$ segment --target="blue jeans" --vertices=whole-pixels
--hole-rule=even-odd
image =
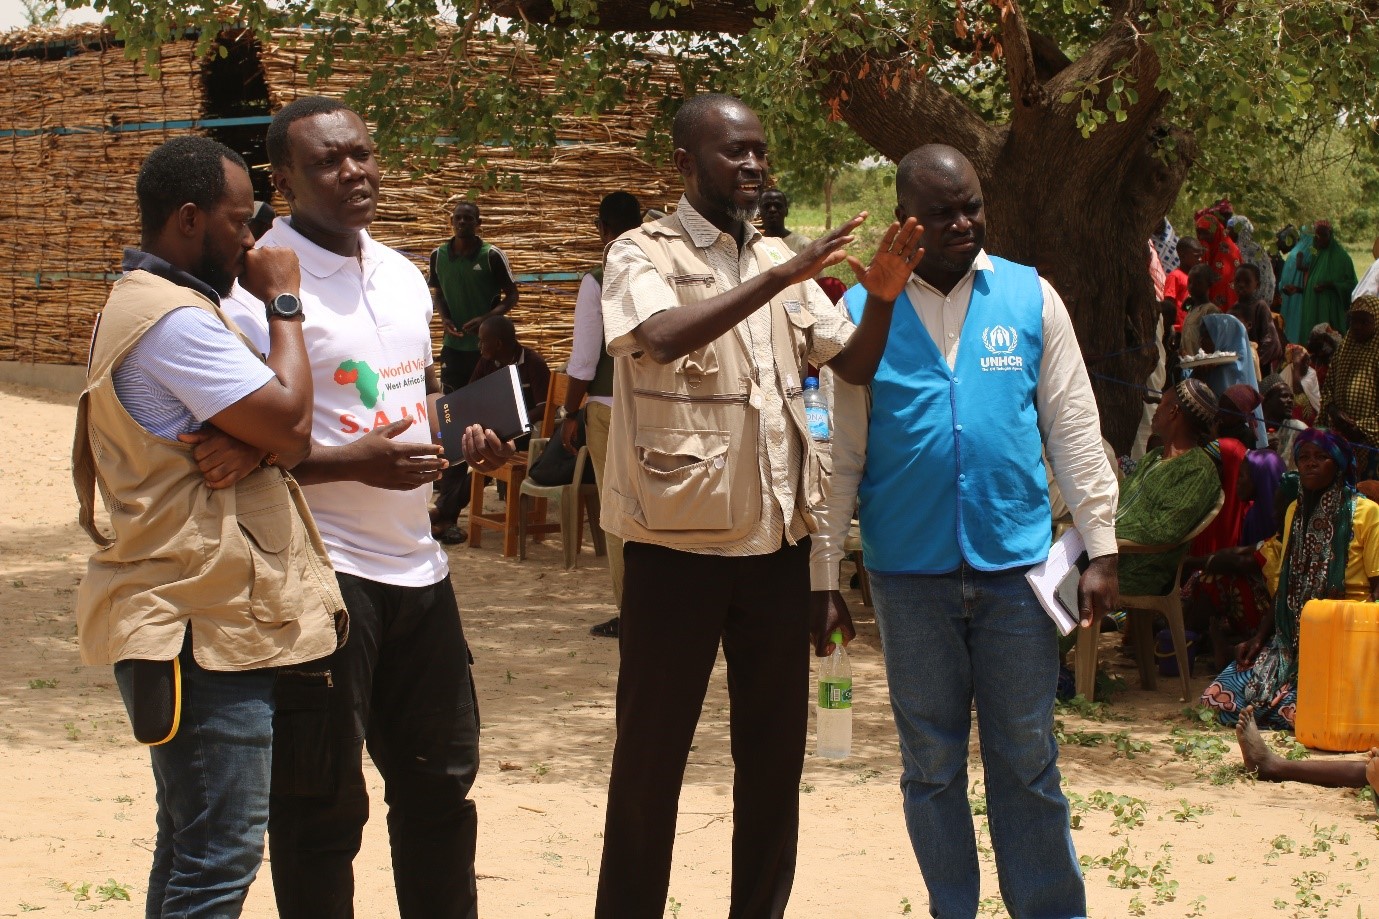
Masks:
[[[204,670],[194,662],[188,641],[180,655],[183,699],[181,723],[172,741],[149,748],[156,785],[157,834],[146,904],[146,919],[234,919],[240,915],[247,892],[262,862],[269,801],[275,669],[223,672]],[[132,676],[130,662],[119,662],[113,669],[127,707],[131,700]]]
[[[1061,790],[1052,725],[1058,667],[1057,632],[1026,582],[1023,569],[986,574],[966,566],[938,576],[871,574],[871,584],[903,759],[902,794],[907,827],[930,897],[930,916],[951,919],[976,916],[979,897],[979,868],[972,815],[967,796],[967,769],[972,701],[976,702],[990,829],[1002,897],[1012,919],[1066,919],[1086,916],[1084,883],[1070,834],[1068,804]]]

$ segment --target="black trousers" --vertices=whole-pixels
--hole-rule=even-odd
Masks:
[[[469,504],[471,487],[471,475],[468,465],[463,462],[463,457],[448,457],[452,465],[442,474],[438,484],[436,501],[435,524],[449,526],[455,524],[460,513]],[[468,384],[480,359],[479,351],[466,351],[443,346],[441,353],[441,380],[443,392],[447,394]]]
[[[625,544],[625,577],[619,637],[621,659],[617,692],[617,739],[613,757],[596,912],[598,919],[658,919],[663,915],[669,883],[679,795],[691,743],[721,639],[727,665],[731,712],[731,748],[735,766],[730,919],[772,919],[783,916],[793,881],[797,849],[799,793],[807,727],[809,686],[809,547],[807,542],[766,555],[739,557],[707,556],[634,542]]]
[[[383,777],[395,884],[401,919],[473,919],[477,914],[474,864],[477,830],[476,808],[468,796],[478,769],[478,714],[467,647],[450,578],[424,588],[396,587],[345,574],[337,575],[351,620],[348,643],[325,661],[280,673],[274,731],[275,757],[269,824],[269,847],[277,906],[282,919],[348,919],[353,916],[353,861],[370,808],[361,764],[364,745]]]
[[[468,384],[480,360],[479,350],[463,350],[443,346],[441,350],[441,380],[443,391],[447,394]]]

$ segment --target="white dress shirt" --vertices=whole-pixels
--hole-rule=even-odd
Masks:
[[[571,354],[565,371],[572,378],[588,382],[594,379],[605,346],[601,296],[601,286],[592,273],[586,273],[581,280],[576,301]],[[611,407],[613,400],[611,396],[589,394],[587,398],[592,402],[598,402]]]

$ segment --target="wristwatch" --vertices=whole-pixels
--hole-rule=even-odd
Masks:
[[[302,317],[302,304],[299,298],[291,293],[281,293],[265,305],[268,319],[277,318],[290,320]]]

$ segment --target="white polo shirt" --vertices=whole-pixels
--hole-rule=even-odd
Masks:
[[[397,441],[430,443],[425,377],[433,358],[430,334],[432,300],[423,275],[408,259],[361,232],[361,259],[338,255],[309,242],[280,217],[256,246],[294,249],[300,261],[305,345],[311,364],[314,388],[313,446],[344,447],[372,429],[409,417],[416,419]],[[431,535],[428,511],[430,484],[407,491],[394,491],[346,481],[303,486],[303,492],[336,570],[395,586],[429,586],[448,574],[447,554]],[[265,354],[270,343],[264,305],[237,284],[221,306]]]

